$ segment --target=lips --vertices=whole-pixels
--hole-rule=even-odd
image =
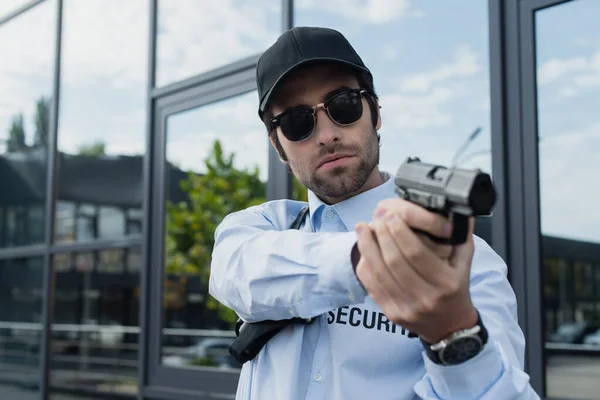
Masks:
[[[327,163],[340,159],[350,157],[352,157],[352,155],[348,154],[341,154],[337,153],[339,154],[333,154],[326,157],[322,159],[319,163],[317,168],[319,168]]]

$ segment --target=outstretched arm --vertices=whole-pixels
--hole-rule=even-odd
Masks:
[[[289,229],[288,215],[296,215],[287,210],[286,202],[278,202],[269,206],[261,205],[231,214],[222,221],[215,233],[215,244],[212,255],[209,293],[220,302],[233,310],[246,322],[289,319],[293,317],[310,318],[324,313],[332,309],[362,301],[366,293],[355,276],[350,258],[352,248],[356,241],[355,232],[333,233],[317,233]]]

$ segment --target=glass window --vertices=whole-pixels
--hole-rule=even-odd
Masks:
[[[158,0],[157,55],[156,85],[161,86],[196,75],[259,53],[268,47],[281,32],[281,0],[262,0],[258,3],[241,0],[209,1],[183,0],[174,1]]]
[[[104,273],[112,273],[119,274],[125,271],[124,261],[125,263],[124,254],[124,250],[120,249],[112,249],[110,250],[104,250],[99,252],[98,271]]]
[[[0,19],[7,16],[12,13],[33,2],[33,0],[3,0],[0,4]]]
[[[487,172],[491,172],[488,43],[488,23],[487,2],[478,0],[461,0],[457,2],[440,2],[436,0],[387,2],[331,1],[298,0],[294,2],[294,21],[297,26],[324,26],[339,30],[350,42],[374,76],[374,84],[382,106],[381,149],[380,169],[394,173],[407,156],[419,156],[422,161],[449,166],[457,156],[457,164],[465,168],[480,168]],[[482,130],[463,149],[463,145],[479,126]]]
[[[124,210],[114,207],[101,207],[99,210],[99,217],[98,236],[101,238],[109,238],[123,236],[126,234],[125,214]]]
[[[57,392],[66,389],[83,389],[108,394],[136,395],[137,391],[139,328],[139,265],[125,265],[135,259],[125,257],[126,253],[139,253],[140,248],[102,250],[91,253],[70,253],[56,254],[52,260],[55,274],[54,309],[54,321],[51,338],[51,358],[53,367],[50,372],[50,382]],[[62,399],[62,394],[50,396],[55,399]],[[125,272],[131,268],[135,273]]]
[[[215,229],[226,214],[265,201],[269,141],[264,126],[256,114],[256,92],[246,94],[169,116],[166,124],[167,192],[165,245],[166,251],[164,273],[163,299],[162,364],[176,367],[207,366],[222,368],[239,368],[226,350],[234,335],[233,325],[237,318],[234,312],[217,303],[208,293],[208,277]]]
[[[56,34],[56,1],[46,1],[0,26],[0,54],[4,55],[0,64],[0,248],[20,246],[40,243],[44,241],[47,156],[47,148],[49,129],[49,120],[52,91]]]
[[[65,0],[63,6],[62,65],[58,142],[60,169],[55,238],[57,242],[64,242],[119,238],[131,233],[126,229],[125,214],[129,209],[142,209],[142,170],[145,139],[146,116],[149,1],[134,0],[123,3],[117,0],[92,0],[84,2]]]
[[[548,397],[570,399],[597,399],[600,376],[600,295],[597,289],[600,285],[600,213],[595,211],[600,193],[597,174],[600,169],[600,119],[597,105],[600,101],[600,29],[597,22],[600,17],[600,3],[589,0],[576,0],[536,12],[536,42],[539,170],[540,188],[540,210],[543,258],[558,257],[559,263],[544,261],[542,274],[544,288],[544,309],[546,337],[546,380]]]
[[[374,76],[374,84],[381,107],[382,125],[381,130],[380,169],[395,174],[401,163],[408,157],[418,156],[424,162],[448,166],[455,164],[463,168],[479,168],[491,175],[491,154],[488,28],[487,1],[465,0],[446,2],[434,0],[385,2],[334,1],[296,0],[294,4],[294,20],[296,26],[323,26],[339,30],[350,42]],[[476,234],[491,243],[490,218],[478,218],[476,225]],[[303,200],[306,191],[295,181],[293,199]]]
[[[38,399],[40,395],[38,392],[41,356],[40,352],[43,333],[42,329],[43,284],[43,258],[38,258],[25,259],[0,260],[0,390],[3,398],[18,400],[29,400]]]

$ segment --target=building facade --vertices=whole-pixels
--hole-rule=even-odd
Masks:
[[[365,0],[264,0],[178,1],[156,0],[4,0],[0,5],[0,399],[199,399],[234,398],[240,368],[227,353],[236,314],[218,304],[206,293],[214,229],[226,213],[266,200],[282,198],[305,199],[305,189],[292,178],[271,147],[259,116],[254,71],[260,53],[287,28],[304,25],[333,27],[346,35],[373,73],[382,109],[380,168],[393,173],[407,156],[418,156],[426,162],[481,169],[491,174],[500,196],[491,218],[478,219],[476,231],[505,259],[519,306],[519,322],[527,338],[526,369],[537,392],[549,399],[596,399],[600,390],[600,214],[596,207],[600,192],[596,176],[600,169],[600,44],[600,4],[594,0]]]

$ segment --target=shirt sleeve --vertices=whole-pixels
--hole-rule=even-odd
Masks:
[[[228,215],[218,227],[215,233],[215,243],[212,254],[209,292],[215,299],[235,311],[244,321],[251,322],[288,319],[293,317],[310,318],[320,315],[332,309],[362,301],[366,294],[354,273],[351,261],[351,252],[356,239],[355,232],[329,233],[318,233],[277,227],[277,216],[262,205]]]
[[[489,246],[484,240],[474,236],[475,251],[472,263],[470,288],[472,300],[479,313],[489,335],[489,339],[483,350],[474,358],[456,366],[445,366],[434,363],[423,353],[426,371],[425,375],[415,386],[415,392],[420,398],[426,399],[530,400],[539,398],[529,383],[529,376],[523,371],[525,343],[524,336],[518,324],[516,298],[507,278],[507,268],[505,262]]]

